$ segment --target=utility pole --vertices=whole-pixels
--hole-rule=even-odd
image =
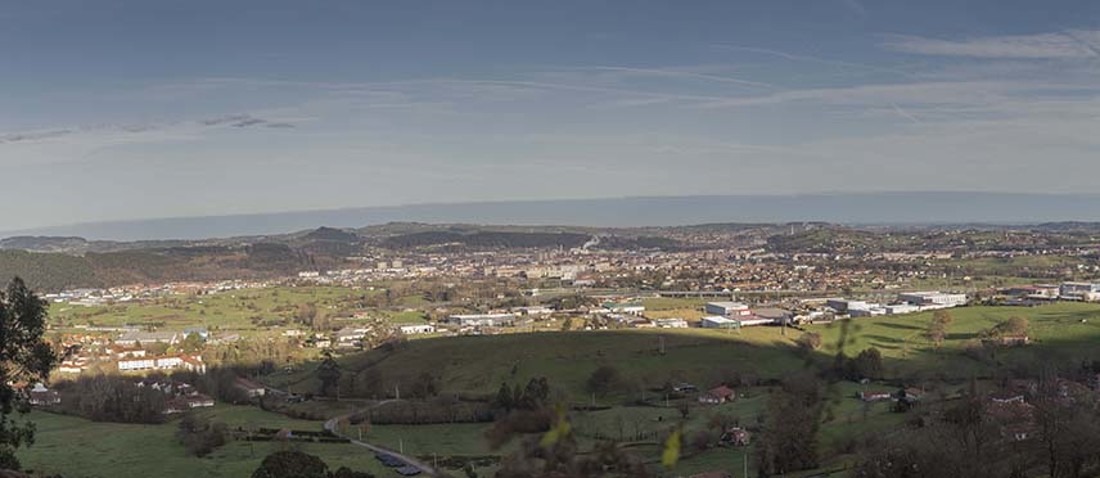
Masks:
[[[399,452],[402,454],[404,454],[403,440],[402,438],[399,438]]]

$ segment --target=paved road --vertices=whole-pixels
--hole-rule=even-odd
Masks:
[[[354,439],[341,433],[337,425],[339,421],[344,419],[350,416],[350,414],[330,419],[324,423],[324,428],[337,436],[349,439],[354,444],[368,449],[376,453],[385,453],[396,457],[404,461],[410,465],[418,469],[427,476],[436,477],[448,477],[448,475],[435,469],[429,465],[416,459],[386,448]],[[380,405],[385,402],[381,402],[377,405]]]

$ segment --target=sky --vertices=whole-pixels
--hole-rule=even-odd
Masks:
[[[263,0],[118,1],[0,0],[0,203],[0,231],[82,222],[475,201],[652,196],[789,194],[892,191],[987,191],[1041,193],[1094,193],[1100,173],[1100,1],[937,0],[579,1],[303,1]]]

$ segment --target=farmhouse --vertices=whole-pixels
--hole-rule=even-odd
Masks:
[[[1030,344],[1030,339],[1028,335],[1006,335],[987,340],[1003,346],[1021,346]]]
[[[36,383],[34,387],[28,392],[28,402],[34,406],[40,406],[57,405],[62,401],[59,393],[55,391],[47,389],[42,383]]]
[[[263,396],[266,394],[266,387],[263,385],[247,378],[239,377],[234,382],[235,387],[245,392],[249,398],[255,398]]]
[[[736,398],[736,394],[734,390],[724,385],[723,385],[710,390],[699,397],[698,402],[705,404],[719,404],[734,400]]]
[[[750,445],[750,440],[751,436],[748,431],[740,427],[731,427],[726,429],[720,439],[722,443],[741,447]]]
[[[892,392],[882,391],[862,391],[857,394],[857,398],[865,402],[871,402],[889,400],[893,398]]]

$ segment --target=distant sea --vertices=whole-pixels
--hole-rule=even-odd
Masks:
[[[646,197],[488,202],[371,207],[221,216],[168,218],[84,223],[27,230],[0,232],[0,237],[19,235],[75,236],[96,240],[117,240],[194,239],[286,233],[323,226],[351,228],[394,222],[601,226],[608,227],[665,226],[711,223],[774,223],[820,221],[847,224],[924,224],[965,223],[1016,224],[1067,221],[1100,221],[1100,194],[1033,194],[954,192],[895,192],[891,193],[853,193],[785,195]]]

